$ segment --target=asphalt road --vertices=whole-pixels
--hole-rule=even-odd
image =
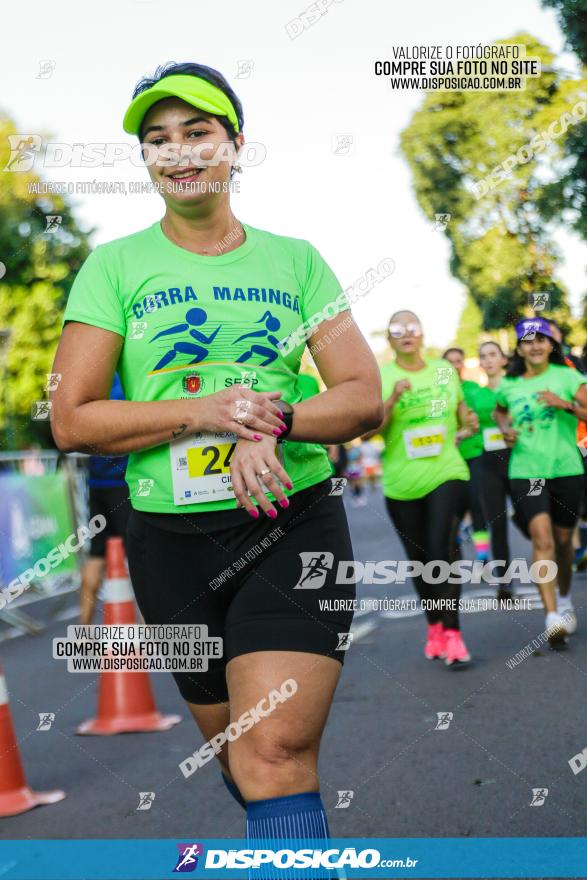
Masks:
[[[395,618],[374,611],[356,617],[351,647],[323,741],[321,763],[322,791],[333,837],[449,837],[584,836],[587,772],[574,775],[568,762],[587,745],[586,663],[587,659],[587,592],[584,576],[575,577],[574,597],[580,626],[565,652],[541,650],[511,669],[505,663],[544,630],[541,610],[478,612],[465,615],[462,628],[475,661],[470,668],[452,671],[438,662],[428,663],[422,655],[424,624],[422,616]],[[76,737],[74,727],[96,711],[96,677],[68,674],[63,663],[51,662],[51,638],[64,632],[64,623],[51,625],[42,635],[6,641],[0,648],[11,697],[11,707],[29,783],[36,789],[63,788],[68,793],[64,802],[1,821],[0,836],[7,838],[169,838],[243,837],[243,813],[226,792],[213,761],[186,780],[177,767],[203,741],[184,708],[171,678],[164,674],[151,675],[159,710],[180,713],[185,720],[168,732],[100,737]],[[378,492],[372,492],[366,508],[349,509],[356,558],[365,561],[397,558],[401,552]],[[410,586],[360,586],[361,597],[412,597]],[[36,731],[40,712],[53,712],[56,718],[49,731]],[[151,810],[137,811],[139,792],[156,792]],[[531,806],[532,789],[549,789],[543,806]],[[336,808],[338,791],[353,791],[350,807]],[[454,713],[448,729],[437,731],[437,713]],[[528,544],[515,533],[515,555],[527,555]]]

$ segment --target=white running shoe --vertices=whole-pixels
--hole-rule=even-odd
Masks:
[[[566,642],[568,631],[565,618],[557,612],[548,612],[546,616],[545,629],[550,645],[556,645]]]
[[[557,612],[563,619],[565,628],[568,634],[574,634],[577,629],[577,617],[573,606],[568,597],[559,597],[557,603]]]

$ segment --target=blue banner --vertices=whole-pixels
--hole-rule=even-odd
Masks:
[[[0,842],[0,877],[4,880],[159,880],[184,874],[199,877],[233,878],[268,877],[267,867],[271,865],[271,878],[317,877],[319,864],[328,865],[327,877],[338,878],[464,878],[583,878],[587,876],[587,837],[554,838],[484,838],[470,839],[438,838],[332,839],[325,848],[323,840],[312,850],[303,842],[268,841],[259,850],[252,850],[246,841],[237,839],[151,840],[12,840]],[[287,867],[296,860],[307,868]]]

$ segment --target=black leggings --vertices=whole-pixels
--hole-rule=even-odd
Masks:
[[[189,702],[207,704],[227,701],[226,666],[235,656],[262,651],[287,651],[325,655],[343,663],[354,609],[355,584],[338,583],[338,565],[354,558],[342,496],[332,495],[333,482],[328,479],[289,496],[290,505],[275,522],[263,514],[255,522],[243,511],[230,510],[188,515],[168,514],[149,515],[133,509],[128,526],[127,545],[129,569],[136,598],[146,624],[192,624],[208,626],[208,635],[224,639],[222,657],[210,660],[206,671],[172,673],[182,697]]]
[[[481,458],[481,494],[484,510],[491,536],[491,546],[493,559],[505,561],[505,565],[494,568],[496,577],[503,577],[510,562],[510,556],[508,536],[507,495],[511,495],[508,477],[510,450],[485,451]]]
[[[408,559],[425,563],[435,560],[450,562],[452,558],[451,543],[455,522],[462,504],[463,490],[463,480],[449,480],[421,498],[413,500],[399,500],[386,498],[387,510],[405,550]],[[420,577],[414,577],[413,582],[421,600],[451,600],[448,610],[425,610],[428,623],[442,622],[445,628],[459,629],[458,605],[461,592],[460,584],[443,583],[428,584]]]
[[[481,498],[482,466],[482,455],[465,461],[469,469],[470,479],[465,489],[461,494],[461,505],[457,512],[459,520],[462,520],[467,511],[471,512],[473,532],[484,531],[487,529],[486,518],[482,504]]]

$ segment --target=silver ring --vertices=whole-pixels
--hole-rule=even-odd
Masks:
[[[272,472],[271,471],[270,469],[264,469],[264,470],[258,473],[257,476],[260,477],[264,476]]]

